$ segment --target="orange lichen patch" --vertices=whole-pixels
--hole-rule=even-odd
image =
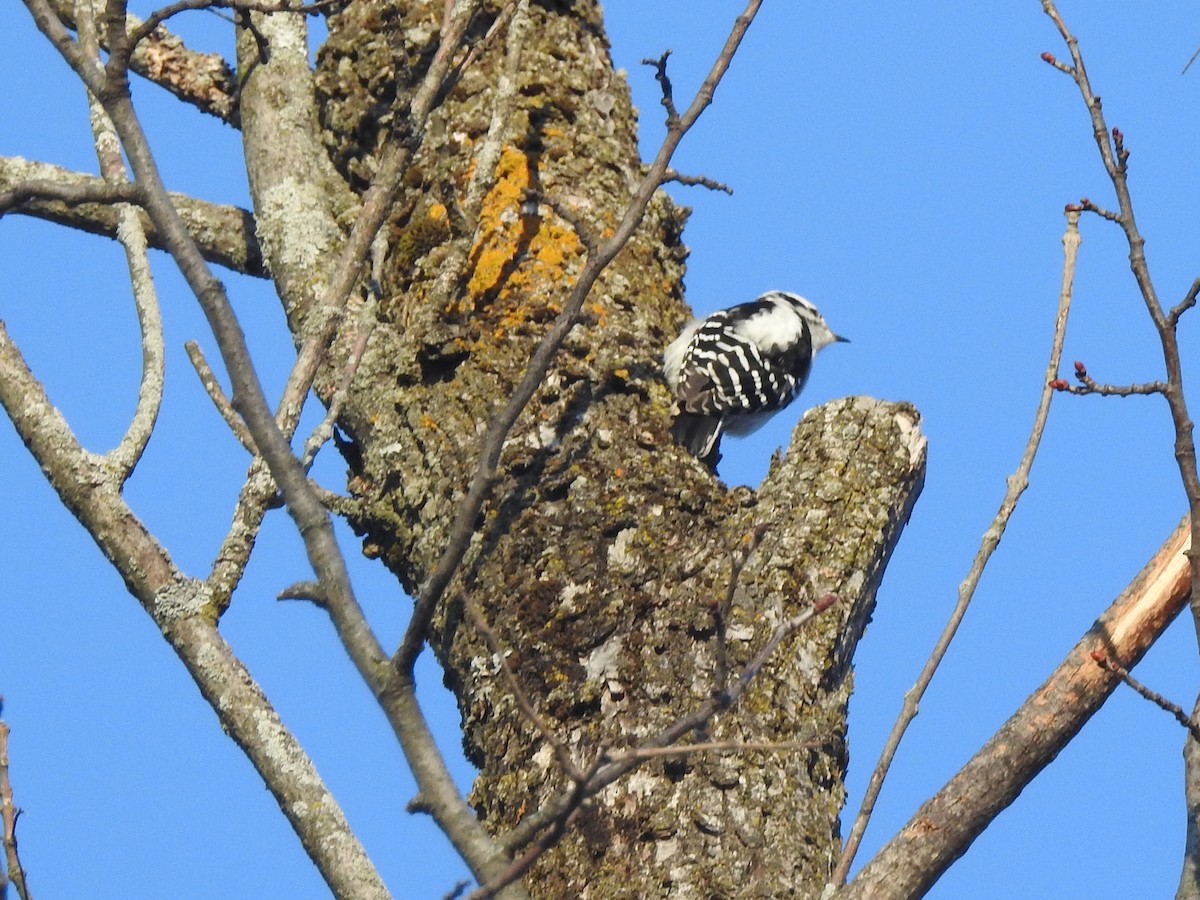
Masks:
[[[428,208],[428,218],[436,220],[445,220],[447,216],[447,209],[444,204],[436,202]]]
[[[438,426],[436,420],[426,413],[422,413],[419,418],[420,427],[431,430],[436,430]]]
[[[572,278],[570,270],[581,255],[581,245],[573,229],[552,217],[543,219],[522,215],[521,207],[531,184],[528,158],[521,150],[509,145],[502,150],[494,185],[485,198],[480,211],[478,241],[472,249],[473,269],[467,290],[476,301],[484,301],[496,306],[500,327],[506,330],[556,305]],[[517,298],[519,303],[511,308],[504,303]]]

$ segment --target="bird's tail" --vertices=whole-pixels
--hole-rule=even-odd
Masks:
[[[711,469],[715,470],[717,462],[720,458],[719,447],[721,432],[721,421],[719,417],[682,411],[677,414],[671,426],[671,433],[674,439]]]

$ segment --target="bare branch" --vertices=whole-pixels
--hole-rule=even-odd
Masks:
[[[1120,684],[1120,679],[1097,666],[1091,654],[1098,651],[1131,669],[1185,606],[1190,593],[1190,525],[1185,518],[1137,576],[1098,619],[1044,683],[1036,689],[1000,729],[937,794],[921,806],[912,818],[836,896],[841,900],[918,897],[924,894],[984,829],[1067,744]]]
[[[661,54],[658,59],[645,58],[641,60],[642,64],[655,68],[655,78],[659,82],[661,93],[661,102],[667,112],[666,124],[669,130],[675,127],[679,120],[678,112],[673,99],[673,87],[667,72],[667,63],[672,51],[668,49]]]
[[[0,825],[7,869],[7,883],[12,885],[21,900],[31,900],[24,871],[19,857],[16,825],[21,811],[15,806],[9,771],[8,741],[10,729],[7,723],[0,718]],[[0,879],[0,893],[5,882]]]
[[[1105,652],[1097,650],[1092,653],[1092,657],[1100,667],[1116,675],[1123,682],[1145,699],[1172,715],[1180,725],[1187,729],[1194,740],[1200,741],[1200,725],[1188,717],[1181,707],[1148,687],[1131,675],[1128,670],[1112,659]]]
[[[46,163],[29,161],[19,157],[0,157],[0,211],[34,217],[110,238],[117,238],[118,217],[115,206],[119,201],[140,203],[140,188],[136,185],[108,185],[100,178]],[[172,192],[170,196],[206,260],[259,278],[267,276],[251,213],[239,207],[213,204]],[[138,216],[151,247],[165,249],[164,244],[149,218],[139,210]]]
[[[253,440],[244,422],[231,405],[198,343],[192,339],[184,343],[185,350],[204,388],[220,415],[244,449],[253,455],[257,453]]]
[[[135,413],[127,430],[117,447],[107,455],[107,461],[122,483],[129,478],[143,453],[155,426],[163,398],[165,365],[165,353],[162,317],[150,268],[146,237],[136,210],[127,203],[117,206],[117,236],[125,251],[141,336],[142,370]],[[89,94],[88,100],[94,141],[102,175],[107,184],[117,186],[129,184],[118,138],[111,121],[95,97]],[[99,60],[99,48],[91,0],[76,0],[80,42],[83,52]]]
[[[1163,310],[1151,277],[1144,250],[1145,241],[1137,227],[1131,194],[1128,185],[1128,160],[1130,155],[1121,129],[1108,126],[1102,111],[1100,99],[1092,89],[1076,39],[1066,25],[1052,0],[1042,0],[1043,9],[1054,23],[1069,50],[1074,64],[1070,72],[1088,109],[1099,154],[1116,194],[1120,211],[1114,219],[1123,230],[1129,249],[1130,267],[1148,312],[1158,333],[1167,377],[1163,392],[1170,410],[1175,433],[1174,451],[1187,497],[1193,529],[1192,540],[1200,543],[1200,467],[1197,462],[1192,423],[1185,395],[1181,360],[1174,318]],[[1193,565],[1193,619],[1198,641],[1200,641],[1200,564]]]
[[[1119,386],[1108,384],[1101,384],[1092,379],[1083,363],[1076,360],[1074,364],[1076,378],[1081,383],[1076,387],[1061,379],[1057,378],[1050,381],[1047,385],[1053,390],[1082,396],[1093,394],[1104,396],[1127,396],[1157,394],[1167,394],[1168,385],[1160,381]]]
[[[259,772],[323,878],[338,897],[383,899],[390,896],[309,757],[284,725],[256,683],[217,630],[210,591],[204,583],[186,577],[122,499],[118,481],[102,459],[82,448],[60,412],[52,405],[0,321],[0,403],[66,508],[79,520],[163,634],[215,712],[221,724]]]
[[[1200,278],[1196,278],[1183,300],[1169,311],[1168,317],[1169,323],[1173,327],[1177,324],[1183,314],[1188,310],[1195,306],[1197,299],[1200,294]]]
[[[918,714],[920,701],[945,655],[969,606],[984,570],[997,546],[1022,494],[1028,486],[1030,472],[1045,427],[1053,392],[1048,382],[1059,368],[1071,300],[1077,255],[1081,240],[1078,228],[1080,211],[1068,208],[1065,212],[1067,224],[1063,237],[1064,257],[1059,298],[1051,349],[1046,369],[1047,382],[1042,391],[1031,432],[1017,469],[1008,479],[1006,493],[991,525],[985,533],[968,574],[958,589],[958,599],[949,619],[913,687],[906,693],[901,712],[889,735],[871,776],[863,799],[832,877],[832,883],[839,885],[844,883],[858,849],[897,749],[908,727]]]
[[[701,186],[711,190],[723,192],[729,195],[733,195],[733,188],[726,184],[709,178],[705,176],[693,176],[685,175],[673,169],[668,169],[664,174],[664,182],[674,182],[688,186]]]
[[[1121,220],[1121,215],[1096,204],[1088,198],[1084,197],[1079,202],[1079,208],[1084,211],[1092,213],[1108,221],[1120,224]]]
[[[0,194],[0,215],[20,211],[20,207],[26,204],[56,202],[72,206],[90,203],[114,204],[123,203],[140,203],[141,192],[138,186],[128,182],[110,183],[100,179],[83,182],[69,182],[53,180],[30,180],[14,184]]]
[[[348,359],[344,366],[341,380],[331,396],[327,400],[327,409],[322,421],[313,431],[306,442],[302,456],[302,463],[306,469],[310,468],[321,447],[330,440],[336,423],[351,389],[353,381],[373,330],[374,313],[373,304],[369,304],[364,307],[359,319],[358,333]]]

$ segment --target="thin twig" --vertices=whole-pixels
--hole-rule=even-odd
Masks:
[[[782,741],[778,742],[760,741],[732,741],[715,741],[681,744],[667,747],[639,748],[609,754],[607,759],[614,762],[629,761],[642,761],[665,757],[686,755],[703,752],[722,753],[769,752],[789,752],[818,749],[827,746],[827,742],[818,740],[806,741]]]
[[[5,855],[8,881],[16,890],[20,900],[31,900],[23,868],[19,858],[16,826],[20,813],[14,802],[9,772],[8,740],[10,729],[6,722],[0,719],[0,821],[2,821],[2,839]]]
[[[364,304],[362,313],[358,318],[358,331],[348,359],[343,367],[341,379],[328,401],[326,413],[321,423],[314,429],[305,443],[302,459],[302,463],[306,469],[310,468],[321,447],[330,440],[335,426],[350,392],[357,370],[374,329],[375,315],[375,303]]]
[[[1186,73],[1191,66],[1200,55],[1200,48],[1198,48],[1189,59],[1181,71],[1181,75]]]
[[[464,900],[490,900],[498,891],[522,877],[545,852],[552,848],[563,836],[580,810],[577,804],[564,816],[555,822],[541,834],[520,854],[514,858],[504,871],[487,883],[478,887],[464,898]],[[580,803],[582,803],[582,794],[577,786],[576,793],[580,795]]]
[[[455,65],[446,80],[440,93],[443,96],[455,86],[465,71],[473,65],[491,44],[495,37],[513,17],[518,3],[527,9],[529,0],[510,0],[493,21],[483,38],[470,47],[464,55],[462,60]],[[521,26],[509,25],[510,44],[514,26],[520,33]]]
[[[1056,391],[1083,396],[1094,394],[1102,396],[1127,396],[1157,394],[1166,394],[1168,385],[1160,381],[1119,386],[1110,384],[1101,384],[1093,380],[1082,362],[1076,361],[1074,365],[1075,375],[1080,384],[1075,387],[1063,379],[1057,378],[1049,382],[1049,386]]]
[[[553,749],[563,773],[574,782],[580,783],[587,777],[574,760],[569,749],[539,713],[508,662],[508,654],[480,607],[471,596],[464,599],[464,606],[472,623],[482,636],[497,666],[503,674],[519,710],[541,736]]]
[[[0,192],[0,216],[16,210],[24,204],[35,201],[58,202],[73,206],[89,203],[115,204],[120,203],[140,203],[142,194],[140,186],[129,182],[110,183],[104,181],[68,182],[41,180],[29,180]]]
[[[664,181],[677,183],[687,186],[699,186],[731,195],[735,192],[729,185],[704,176],[685,175],[673,169],[668,169],[664,176]]]
[[[995,518],[985,533],[968,574],[958,589],[958,599],[949,619],[913,687],[906,693],[900,714],[890,732],[869,780],[860,808],[852,825],[831,881],[836,885],[844,884],[870,819],[883,784],[904,734],[918,713],[920,701],[946,653],[970,604],[984,570],[998,544],[1019,500],[1029,483],[1029,475],[1046,423],[1053,393],[1049,383],[1056,375],[1060,363],[1071,299],[1078,249],[1081,242],[1078,226],[1080,211],[1069,206],[1065,211],[1067,226],[1063,236],[1064,256],[1059,299],[1046,377],[1028,441],[1016,470],[1008,479],[1006,492]]]
[[[642,64],[655,68],[655,78],[659,82],[661,95],[661,102],[667,113],[666,124],[669,130],[676,126],[679,120],[678,112],[673,100],[673,87],[667,72],[667,63],[672,52],[669,48],[656,59],[642,58]]]
[[[1172,327],[1176,325],[1184,313],[1196,305],[1197,299],[1200,294],[1200,278],[1196,278],[1182,301],[1169,311],[1168,319]]]
[[[393,658],[393,663],[399,671],[410,671],[425,641],[427,628],[444,592],[457,571],[473,536],[478,515],[490,495],[503,446],[517,418],[539,387],[564,340],[581,318],[583,305],[599,275],[631,238],[663,176],[680,141],[711,102],[714,93],[763,0],[752,0],[738,17],[716,61],[684,115],[671,120],[662,145],[635,192],[619,225],[608,239],[589,256],[558,317],[534,353],[523,378],[513,392],[508,403],[493,420],[483,440],[475,475],[458,509],[447,543],[432,571],[420,588],[408,628]]]
[[[1096,204],[1088,198],[1084,197],[1079,201],[1079,205],[1082,210],[1096,215],[1108,221],[1120,224],[1121,220],[1121,213],[1114,212]]]
[[[722,600],[717,603],[714,611],[715,633],[714,693],[720,695],[728,689],[728,678],[727,624],[737,586],[742,571],[770,526],[765,523],[754,527],[742,537],[738,545],[730,553],[731,569],[726,593]]]
[[[244,449],[253,455],[257,454],[253,438],[242,419],[232,406],[198,343],[192,339],[184,343],[185,350],[202,385],[220,415]]]
[[[1173,716],[1179,724],[1188,730],[1194,740],[1200,741],[1200,726],[1187,715],[1181,707],[1148,687],[1135,678],[1122,666],[1102,651],[1092,651],[1091,656],[1101,668],[1114,674],[1141,696]]]

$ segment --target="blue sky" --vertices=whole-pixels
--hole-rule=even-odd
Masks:
[[[1084,196],[1112,205],[1076,86],[1038,59],[1043,50],[1066,56],[1039,3],[766,4],[710,109],[679,151],[675,167],[732,184],[733,197],[684,188],[671,192],[690,207],[687,300],[701,314],[777,287],[804,293],[852,343],[823,352],[801,403],[751,439],[725,443],[726,480],[754,484],[804,406],[852,393],[914,402],[930,443],[926,488],[880,590],[878,610],[858,653],[851,719],[851,815],[894,715],[932,645],[1028,435],[1046,361],[1060,275],[1064,204]],[[325,889],[252,768],[225,737],[155,629],[48,487],[9,426],[0,426],[2,564],[0,690],[5,695],[24,859],[37,897],[323,897]],[[897,760],[859,860],[863,861],[1004,722],[1161,543],[1185,508],[1161,400],[1057,397],[1028,491]],[[934,898],[1161,896],[1173,894],[1183,845],[1182,731],[1168,716],[1122,690],[931,892]],[[298,540],[282,514],[272,516],[224,631],[311,753],[397,897],[441,897],[465,871],[429,822],[402,812],[414,789],[386,727],[316,609],[272,600],[278,589],[307,575]],[[1133,194],[1157,288],[1168,305],[1182,297],[1196,275],[1200,69],[1180,74],[1200,40],[1192,5],[1064,3],[1060,8],[1077,35],[1110,122],[1126,132]],[[117,248],[103,240],[11,216],[0,222],[0,316],[87,445],[104,451],[120,436],[137,396],[136,325]],[[212,346],[200,313],[166,258],[155,256],[169,346],[167,407],[128,497],[186,570],[204,573],[226,525],[246,459],[209,407],[181,350],[187,338]],[[0,99],[0,151],[94,171],[83,95],[17,3],[0,8],[0,56],[10,88]],[[1066,351],[1102,382],[1157,379],[1163,366],[1116,228],[1087,216]],[[628,70],[648,156],[662,133],[657,87],[639,60],[669,48],[677,99],[686,98],[708,69],[740,2],[605,3],[616,64]],[[143,85],[136,94],[171,188],[226,202],[246,203],[236,134]],[[278,306],[266,284],[226,277],[270,391],[290,350]],[[1181,618],[1135,673],[1188,709],[1200,685],[1194,629]],[[358,558],[354,537],[343,533],[358,590],[385,642],[398,638],[407,605],[396,584]],[[200,48],[226,49],[230,27],[212,15],[190,14],[175,21]],[[453,754],[458,716],[426,659],[426,699]],[[1194,311],[1182,324],[1185,376],[1200,355]],[[338,488],[341,467],[326,458],[320,477]]]

